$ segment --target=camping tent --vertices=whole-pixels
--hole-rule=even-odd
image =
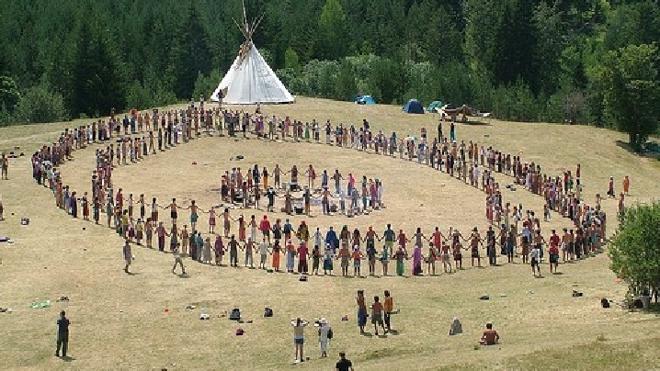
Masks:
[[[404,112],[414,114],[422,114],[424,113],[424,109],[421,103],[415,99],[411,99],[404,105],[403,110]]]
[[[356,104],[367,105],[372,105],[376,104],[375,100],[372,96],[368,95],[363,95],[365,96],[358,96],[355,101]]]
[[[428,112],[434,113],[435,112],[439,112],[443,104],[441,101],[434,101],[430,103],[426,110]]]
[[[239,50],[238,55],[222,80],[211,96],[211,100],[232,104],[279,103],[289,103],[294,101],[293,97],[268,65],[253,43],[252,36],[263,17],[251,24],[248,23],[244,7],[244,25],[241,29],[245,39]]]

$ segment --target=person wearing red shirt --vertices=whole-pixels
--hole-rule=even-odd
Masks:
[[[263,235],[263,237],[267,239],[268,243],[270,243],[270,234],[271,226],[267,216],[268,215],[264,215],[262,220],[260,223],[259,228]]]
[[[555,230],[553,228],[552,233],[550,240],[550,247],[548,251],[549,255],[550,273],[557,273],[558,264],[559,258],[559,249],[560,237],[557,235]]]
[[[308,249],[305,242],[301,241],[300,245],[297,251],[299,257],[298,272],[303,274],[307,274],[308,272]]]

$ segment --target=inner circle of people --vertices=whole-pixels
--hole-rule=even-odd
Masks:
[[[262,115],[258,106],[255,114],[216,107],[205,109],[202,99],[197,106],[193,101],[186,109],[144,112],[132,111],[121,118],[113,113],[108,120],[100,119],[89,124],[65,130],[55,142],[44,146],[32,156],[33,176],[37,183],[51,189],[57,206],[76,219],[81,209],[83,219],[93,221],[100,225],[101,213],[106,213],[106,224],[125,239],[123,254],[127,273],[133,260],[131,242],[165,252],[167,240],[176,261],[172,273],[179,265],[184,275],[183,257],[189,257],[198,262],[226,267],[224,255],[229,254],[228,266],[238,267],[240,249],[244,267],[255,268],[255,255],[258,268],[278,272],[335,275],[335,262],[339,262],[342,276],[377,276],[377,264],[382,275],[406,276],[406,261],[411,259],[410,271],[414,276],[439,272],[451,273],[463,269],[463,251],[469,251],[470,267],[482,267],[482,249],[489,265],[498,265],[498,257],[506,257],[508,264],[518,260],[530,265],[534,276],[541,276],[540,267],[546,247],[551,274],[557,271],[561,253],[563,262],[583,259],[600,251],[606,240],[606,215],[601,207],[602,197],[597,194],[594,207],[582,200],[579,163],[574,174],[569,169],[558,177],[542,173],[540,165],[471,141],[458,143],[454,118],[449,124],[449,136],[443,136],[444,113],[440,118],[435,139],[430,141],[425,127],[420,130],[420,138],[373,132],[366,118],[360,127],[306,122]],[[223,205],[202,209],[193,199],[188,206],[179,206],[175,199],[162,206],[154,196],[149,204],[143,193],[135,200],[131,194],[127,197],[112,182],[113,169],[179,146],[201,136],[257,137],[262,140],[321,143],[321,133],[325,131],[325,144],[388,156],[429,166],[486,193],[485,213],[489,226],[484,232],[475,227],[465,234],[451,226],[446,233],[437,226],[426,235],[420,227],[409,234],[388,224],[379,233],[371,226],[362,230],[345,225],[340,229],[311,227],[303,220],[295,227],[288,218],[271,218],[266,215],[234,218],[231,214],[236,205],[258,209],[262,191],[269,200],[265,211],[274,212],[277,193],[284,188],[282,213],[310,216],[312,203],[319,203],[324,214],[340,213],[349,217],[366,214],[384,207],[382,180],[362,178],[361,193],[352,174],[347,175],[346,193],[341,186],[342,175],[337,169],[330,177],[325,169],[321,175],[320,188],[316,188],[317,173],[311,163],[303,173],[295,166],[284,172],[277,164],[270,174],[267,168],[254,165],[244,176],[238,167],[222,176],[220,195]],[[550,221],[554,212],[572,222],[572,227],[542,235],[540,217],[533,211],[504,202],[495,174],[513,177],[512,189],[516,185],[544,198],[543,222]],[[81,196],[64,184],[58,167],[72,158],[72,152],[96,144],[105,144],[105,148],[96,148],[96,168],[93,172],[91,196],[86,192]],[[624,211],[624,198],[631,185],[627,176],[618,203],[619,213]],[[203,233],[197,225],[201,213],[208,214],[208,233]],[[189,210],[190,227],[178,218],[181,210]],[[159,210],[170,210],[171,223],[166,227]],[[609,179],[607,195],[616,199],[613,178]],[[220,234],[215,231],[217,213],[222,222]],[[301,187],[298,177],[307,176],[307,186]],[[394,260],[396,270],[390,274],[389,263]],[[285,175],[290,175],[288,184],[281,181]],[[363,260],[369,268],[362,271]],[[333,180],[334,193],[328,184]]]

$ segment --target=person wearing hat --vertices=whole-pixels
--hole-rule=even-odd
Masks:
[[[320,348],[321,352],[321,358],[327,357],[327,354],[329,343],[332,338],[332,330],[328,322],[324,317],[319,320],[319,327],[318,331]]]

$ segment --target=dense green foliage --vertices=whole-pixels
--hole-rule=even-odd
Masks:
[[[660,55],[655,45],[643,44],[639,46],[633,45],[608,53],[605,62],[603,77],[605,88],[605,103],[607,111],[610,112],[616,123],[618,128],[629,133],[631,146],[639,150],[650,134],[655,133],[660,115],[660,84],[658,84],[658,66],[660,66]]]
[[[655,202],[650,205],[643,205],[629,208],[620,219],[621,223],[617,232],[610,245],[609,254],[612,260],[611,268],[619,277],[625,279],[630,285],[633,292],[638,295],[645,290],[649,291],[660,289],[660,202]]]
[[[651,0],[245,0],[250,17],[265,16],[253,40],[293,93],[347,100],[360,93],[372,94],[379,102],[400,103],[414,96],[424,103],[437,99],[456,104],[466,103],[505,119],[592,123],[626,129],[615,106],[607,71],[614,67],[606,63],[628,46],[650,44],[660,39],[660,6]],[[19,0],[4,2],[0,14],[0,75],[16,82],[20,93],[43,81],[64,98],[65,107],[72,117],[108,112],[113,106],[117,109],[165,104],[212,93],[208,88],[229,67],[243,38],[232,19],[242,20],[241,0],[149,0],[136,2],[127,0],[63,0],[57,1]],[[6,113],[11,114],[18,103],[14,95],[1,94]],[[643,60],[658,68],[657,48],[646,49],[656,54]],[[653,125],[657,131],[657,113]],[[657,77],[651,83],[657,88]]]

